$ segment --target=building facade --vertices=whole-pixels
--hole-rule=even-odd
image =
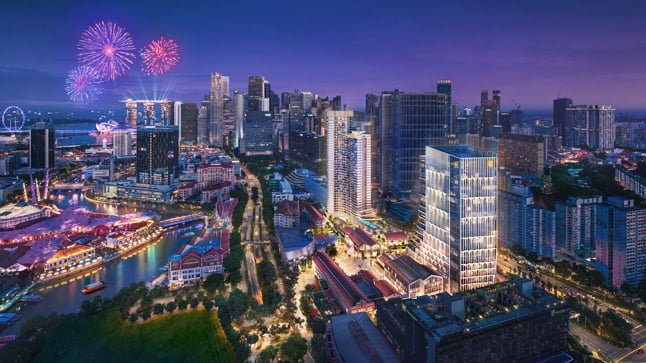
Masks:
[[[379,305],[376,313],[377,325],[403,362],[419,363],[472,362],[476,363],[537,362],[564,352],[568,348],[569,308],[567,304],[536,286],[529,280],[513,280],[454,295],[442,294],[432,297],[424,295],[415,299],[391,299]]]
[[[222,132],[223,128],[224,108],[224,99],[229,96],[229,77],[216,72],[211,74],[210,97],[210,107],[208,129],[208,139],[210,144],[219,147],[223,146],[223,136]]]
[[[498,152],[497,154],[499,167],[511,170],[539,175],[543,175],[547,156],[546,144],[544,137],[531,135],[503,134],[498,139]]]
[[[259,155],[272,155],[274,150],[273,129],[273,121],[271,113],[262,111],[248,111],[244,117],[244,132],[241,141],[241,153],[242,153],[248,156]]]
[[[132,155],[132,137],[133,129],[121,128],[117,128],[112,131],[112,135],[113,155],[117,157],[128,157]]]
[[[380,189],[384,192],[390,192],[401,198],[408,198],[420,177],[418,163],[419,157],[424,154],[426,146],[441,145],[448,144],[448,134],[447,116],[448,108],[448,95],[431,93],[407,93],[396,90],[391,92],[383,92],[380,98],[380,109],[376,131],[378,135],[379,144],[377,148],[378,158],[380,162],[379,181]]]
[[[566,108],[566,120],[564,144],[571,147],[578,147],[582,146],[594,149],[610,149],[614,148],[615,138],[615,128],[614,124],[615,120],[615,109],[610,106],[603,106],[579,105]]]
[[[30,130],[29,167],[32,169],[51,169],[55,168],[55,146],[56,140],[54,127],[52,123],[46,123],[42,121],[34,124],[34,125]]]
[[[137,182],[141,184],[166,185],[175,184],[175,179],[179,178],[179,141],[178,128],[175,126],[145,126],[137,128],[137,145],[136,164]]]
[[[430,267],[445,279],[447,291],[464,291],[495,283],[497,243],[497,164],[495,154],[467,145],[444,146],[427,147],[425,158],[425,191],[422,203],[424,212],[423,222],[417,243],[412,248],[413,257],[419,262]]]
[[[596,210],[597,205],[602,203],[602,196],[586,196],[584,197],[570,197],[564,202],[556,202],[556,234],[557,246],[561,251],[574,256],[578,256],[588,258],[593,256],[595,245],[595,232]]]
[[[597,205],[595,233],[596,239],[596,258],[605,268],[604,273],[609,283],[620,289],[622,283],[627,283],[635,285],[646,278],[646,208],[635,207],[634,200],[618,197],[608,197],[606,203]]]
[[[353,111],[337,111],[327,110],[326,114],[327,126],[327,156],[328,194],[327,209],[330,214],[338,214],[348,217],[358,217],[370,213],[371,209],[371,186],[372,164],[370,157],[371,143],[371,137],[363,132],[349,131],[350,122],[353,115]]]

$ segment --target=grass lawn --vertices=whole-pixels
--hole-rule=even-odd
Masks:
[[[37,356],[36,362],[214,362],[235,362],[232,348],[225,335],[215,313],[202,310],[177,313],[140,324],[134,325],[128,322],[122,322],[117,311],[109,311],[67,323],[49,335],[43,348]]]

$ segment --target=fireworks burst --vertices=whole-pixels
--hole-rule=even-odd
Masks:
[[[80,66],[71,70],[66,81],[66,86],[65,88],[68,95],[72,101],[86,104],[96,101],[98,97],[102,92],[102,88],[100,80],[94,69],[88,66]]]
[[[126,72],[133,63],[135,56],[133,42],[128,32],[121,27],[109,21],[105,22],[101,21],[83,32],[78,44],[78,55],[80,63],[93,68],[101,80],[114,80]]]
[[[161,38],[158,40],[154,40],[145,48],[141,51],[142,63],[142,71],[149,75],[157,76],[166,72],[178,63],[179,57],[178,47],[174,40]]]

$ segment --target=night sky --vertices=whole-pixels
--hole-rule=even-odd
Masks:
[[[646,110],[646,1],[449,1],[363,0],[299,1],[285,0],[247,1],[243,0],[161,1],[120,0],[100,1],[50,1],[12,0],[3,2],[0,18],[0,107],[13,104],[36,109],[78,110],[80,106],[69,102],[64,90],[66,73],[77,64],[76,45],[82,31],[99,20],[112,20],[130,32],[138,49],[160,36],[174,39],[180,45],[181,59],[179,65],[168,73],[155,79],[142,75],[137,62],[128,75],[106,85],[106,91],[94,108],[121,109],[117,101],[127,96],[144,97],[167,90],[168,98],[197,103],[208,90],[210,72],[217,71],[231,77],[231,88],[246,89],[246,78],[253,73],[266,76],[277,93],[299,89],[326,96],[342,95],[344,103],[353,108],[363,109],[364,95],[398,88],[408,91],[434,91],[437,78],[453,80],[454,99],[461,107],[477,104],[481,89],[502,89],[503,109],[514,109],[513,99],[525,109],[550,109],[552,100],[558,95],[570,97],[577,103],[612,104],[621,110]]]

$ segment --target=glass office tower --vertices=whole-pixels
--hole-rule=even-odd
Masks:
[[[176,178],[179,178],[179,134],[178,127],[174,126],[142,126],[137,129],[137,144],[136,163],[137,183],[143,184],[166,185],[174,184]]]
[[[392,192],[396,197],[406,199],[410,197],[414,187],[419,181],[419,159],[428,145],[445,145],[448,141],[448,98],[447,94],[425,93],[407,93],[397,90],[390,92],[385,92],[381,94],[378,133],[379,144],[378,148],[380,187],[384,192]]]
[[[497,164],[495,154],[475,147],[463,145],[426,147],[425,162],[425,195],[423,201],[425,209],[425,217],[421,233],[421,239],[413,249],[413,254],[418,261],[434,269],[445,278],[446,290],[452,292],[474,289],[494,283],[496,270],[497,232],[496,228],[497,216]]]

